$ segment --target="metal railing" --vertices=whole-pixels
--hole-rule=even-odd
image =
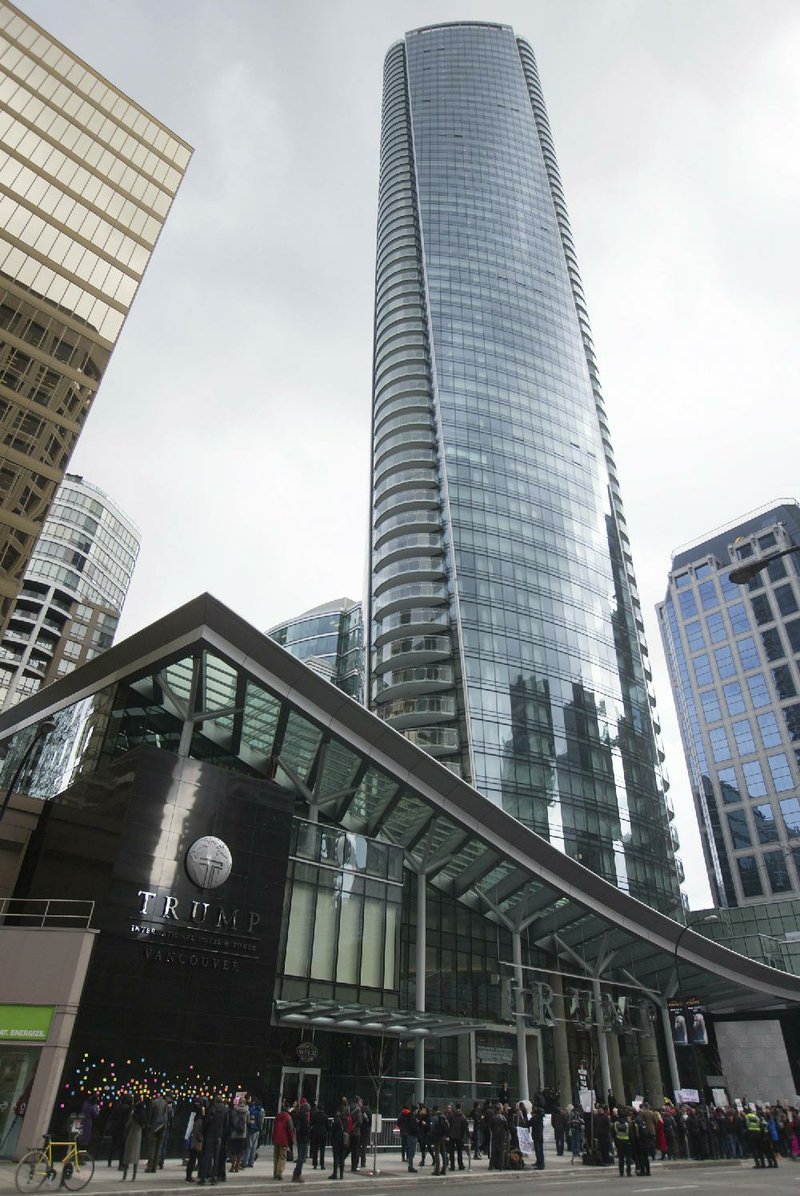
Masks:
[[[10,926],[20,926],[30,929],[90,929],[96,902],[88,900],[14,898],[0,898],[0,923]]]

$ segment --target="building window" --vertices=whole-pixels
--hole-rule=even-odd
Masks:
[[[767,790],[760,763],[757,761],[750,761],[742,764],[742,769],[745,779],[746,788],[748,797],[753,798],[763,797],[767,795]]]
[[[704,643],[701,624],[698,620],[685,624],[685,631],[688,645],[690,652],[698,651],[704,649]]]
[[[709,658],[707,654],[702,654],[694,658],[693,663],[697,685],[700,687],[711,684],[713,679]]]
[[[716,691],[712,689],[700,695],[706,723],[712,723],[720,720],[722,716],[720,705]]]
[[[800,704],[796,704],[783,708],[783,713],[788,732],[791,739],[796,742],[800,742]]]
[[[776,792],[785,792],[795,788],[788,760],[785,754],[781,753],[768,757],[768,760],[773,782]]]
[[[767,594],[761,594],[751,599],[751,605],[756,622],[761,625],[772,622],[774,618]]]
[[[699,593],[703,609],[706,610],[711,610],[719,606],[719,599],[713,579],[703,582],[699,587]]]
[[[746,813],[744,809],[728,812],[727,817],[732,845],[734,849],[748,848],[752,846],[752,842],[747,822]]]
[[[741,720],[734,723],[732,728],[737,747],[737,751],[740,757],[752,754],[756,749],[754,740],[750,724],[748,720]]]
[[[775,714],[771,712],[767,712],[758,716],[758,723],[762,741],[764,747],[769,748],[779,746],[782,741]]]
[[[721,612],[716,612],[707,617],[706,622],[710,639],[712,643],[721,643],[727,639],[727,633]]]
[[[753,548],[751,543],[744,543],[737,546],[736,551],[736,555],[739,560],[747,559],[753,555]]]
[[[761,673],[757,673],[747,678],[747,682],[753,707],[757,708],[771,704],[770,696],[765,682]]]
[[[779,587],[774,590],[774,594],[779,610],[784,617],[798,612],[798,604],[791,583],[787,584]]]
[[[731,760],[731,754],[726,734],[724,728],[715,728],[709,732],[709,740],[711,744],[713,758],[716,763]]]
[[[740,684],[737,681],[724,685],[723,690],[727,709],[729,716],[734,716],[746,712],[746,704],[742,693]]]
[[[777,542],[774,533],[770,532],[758,538],[758,546],[762,551],[766,551],[771,548],[776,546]]]
[[[726,645],[715,650],[715,657],[720,678],[724,678],[735,675],[736,671],[736,667],[730,647]]]
[[[774,661],[782,659],[786,654],[783,647],[780,635],[777,628],[771,628],[761,633],[761,638],[768,661]]]
[[[724,599],[729,602],[740,597],[741,593],[740,587],[731,582],[727,573],[721,572],[718,576]]]
[[[772,670],[773,678],[777,694],[780,699],[787,699],[796,696],[796,689],[789,665],[781,665]]]
[[[777,894],[789,892],[792,888],[789,876],[787,862],[782,852],[770,852],[764,854],[763,858],[765,863],[772,893]]]
[[[778,831],[773,809],[769,802],[753,807],[753,818],[759,843],[763,845],[778,841]]]
[[[772,582],[776,582],[781,580],[787,576],[785,565],[783,559],[778,559],[769,564],[766,571],[767,575]]]
[[[737,644],[742,668],[746,671],[759,666],[760,662],[758,652],[754,641],[751,636],[741,640]]]
[[[790,838],[800,837],[800,799],[795,798],[784,799],[780,801],[780,806],[786,830],[787,836]]]
[[[719,770],[717,775],[723,800],[726,804],[736,804],[742,799],[739,790],[738,780],[735,769],[731,767],[726,769]]]
[[[685,619],[691,618],[697,615],[697,606],[693,595],[690,591],[679,594],[679,599],[682,617]]]
[[[800,619],[785,623],[785,629],[788,637],[792,652],[800,652]]]
[[[755,897],[763,894],[762,886],[756,860],[753,855],[737,857],[737,863],[742,891],[744,897]]]
[[[712,575],[713,569],[712,565],[707,562],[696,567],[694,571],[696,579],[700,580],[704,578]]]
[[[687,572],[676,576],[675,581],[676,588],[680,590],[689,586],[690,582],[690,576]]]
[[[733,603],[728,609],[728,613],[734,634],[740,634],[750,630],[750,624],[746,608],[742,602]]]

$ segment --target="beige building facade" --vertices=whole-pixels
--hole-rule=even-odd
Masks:
[[[6,623],[55,492],[59,485],[192,152],[192,148],[5,0],[0,0],[0,393],[0,631]]]

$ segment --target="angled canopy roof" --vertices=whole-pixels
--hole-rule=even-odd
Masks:
[[[614,887],[534,833],[304,665],[211,596],[203,595],[183,606],[0,716],[0,742],[46,717],[56,717],[58,738],[59,713],[121,681],[127,686],[127,709],[134,711],[143,742],[151,742],[257,775],[271,776],[296,792],[303,813],[310,807],[325,821],[402,846],[407,866],[447,894],[510,929],[525,929],[529,941],[559,956],[565,972],[599,971],[605,979],[669,995],[674,989],[675,948],[679,941],[682,986],[717,1012],[800,1004],[800,978],[755,962],[701,936]]]

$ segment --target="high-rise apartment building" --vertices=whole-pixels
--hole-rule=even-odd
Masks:
[[[389,49],[384,74],[375,308],[370,596],[367,623],[372,708],[386,721],[470,781],[483,794],[612,882],[669,912],[680,909],[679,881],[642,623],[622,505],[573,242],[533,51],[506,25],[462,22],[414,30]]]
[[[794,500],[781,500],[708,535],[673,555],[666,599],[657,607],[700,828],[707,870],[716,904],[733,907],[799,897],[800,885],[800,554],[774,560],[745,587],[730,582],[729,572],[735,566],[800,544],[800,507]]]
[[[28,567],[22,588],[0,640],[0,708],[12,705],[108,648],[114,638],[139,551],[140,537],[138,529],[104,492],[78,475],[67,474],[56,494]]]
[[[55,492],[60,483],[191,154],[191,148],[7,1],[0,0],[0,397],[0,632],[6,623]]]
[[[363,614],[362,604],[348,598],[340,598],[313,608],[270,629],[267,633],[272,639],[319,674],[359,702],[364,704],[364,669]]]

